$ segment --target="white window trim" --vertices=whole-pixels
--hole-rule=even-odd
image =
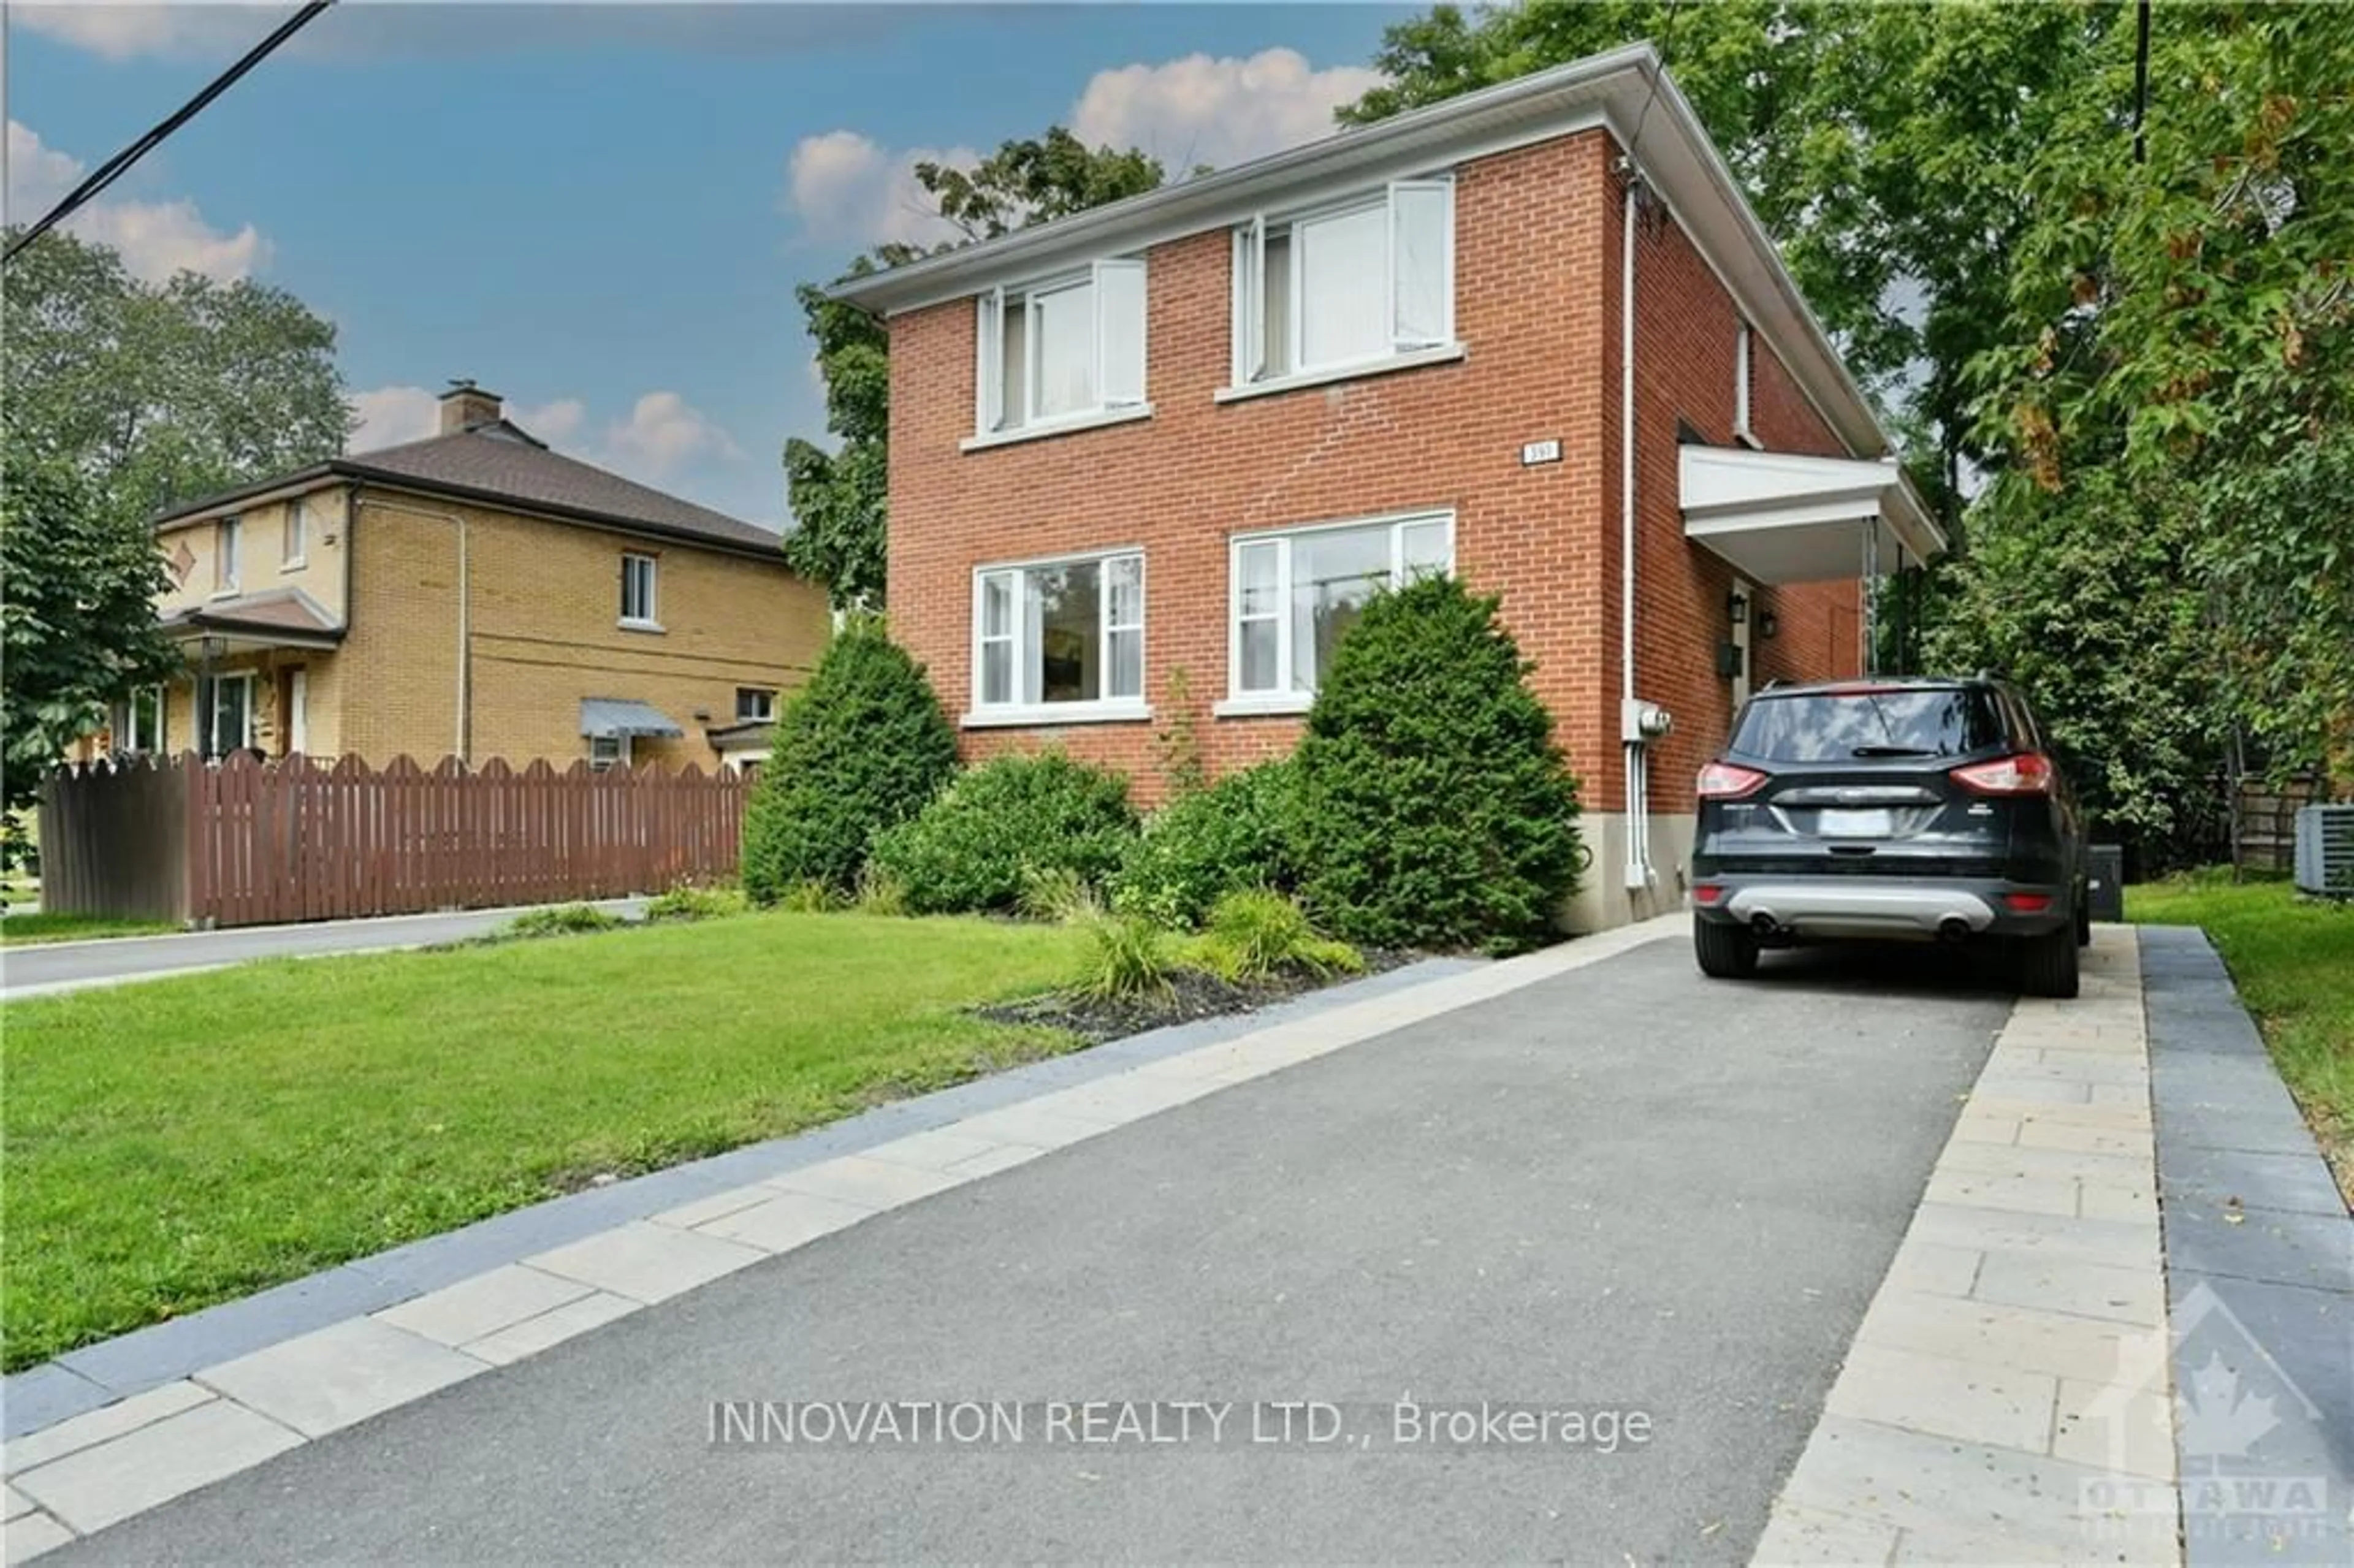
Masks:
[[[648,615],[634,618],[625,612],[620,616],[617,624],[620,629],[636,631],[662,632],[665,630],[660,620],[660,556],[644,552],[626,551],[622,553],[622,577],[625,609],[630,562],[643,561],[648,564],[646,598]]]
[[[617,767],[627,768],[631,765],[631,751],[632,736],[627,734],[608,736],[588,736],[588,765],[592,772],[603,772]],[[599,740],[611,742],[616,747],[615,757],[600,765],[597,753],[597,745]]]
[[[233,598],[239,594],[242,566],[242,517],[232,516],[218,520],[216,524],[214,546],[214,585],[210,594],[213,599]]]
[[[779,694],[775,688],[737,687],[736,723],[771,722],[775,718]],[[764,694],[767,700],[764,705],[767,711],[758,715],[746,715],[744,698],[747,692]]]
[[[1142,324],[1139,388],[1150,385],[1150,270],[1142,255],[1110,257],[1025,281],[994,287],[976,298],[976,399],[974,433],[959,443],[961,450],[968,451],[1150,418],[1153,412],[1150,398],[1113,401],[1109,399],[1104,316],[1106,267],[1134,267],[1142,279],[1147,319]],[[1091,290],[1092,332],[1097,405],[1050,417],[1038,411],[1040,334],[1035,302],[1040,296],[1083,285]],[[1017,297],[1025,314],[1023,402],[1020,422],[1002,429],[1004,373],[1002,365],[1004,321],[1009,295]]]
[[[284,572],[301,569],[307,565],[307,549],[310,524],[306,503],[302,497],[290,499],[285,504],[286,510],[281,524],[281,558],[280,571]],[[291,555],[284,551],[284,533],[292,524],[297,547]]]
[[[1745,319],[1739,323],[1736,338],[1736,355],[1733,436],[1736,442],[1761,450],[1764,445],[1753,429],[1753,399],[1755,330]]]
[[[1404,578],[1404,535],[1409,525],[1444,523],[1449,571],[1453,572],[1457,545],[1457,515],[1454,509],[1443,507],[1320,522],[1277,529],[1259,530],[1230,535],[1227,667],[1229,681],[1227,698],[1213,705],[1214,717],[1233,717],[1307,713],[1316,694],[1290,689],[1248,690],[1241,686],[1242,551],[1252,544],[1279,544],[1277,595],[1278,599],[1277,670],[1288,683],[1293,665],[1291,542],[1303,536],[1384,526],[1390,530],[1390,573],[1393,585]]]
[[[1454,182],[1451,174],[1389,180],[1378,187],[1307,207],[1257,214],[1235,229],[1233,278],[1230,286],[1230,321],[1234,341],[1227,386],[1214,391],[1214,401],[1221,403],[1463,358],[1464,347],[1457,334],[1456,297],[1458,291]],[[1291,366],[1277,375],[1253,376],[1264,355],[1265,244],[1267,228],[1310,223],[1380,207],[1384,213],[1384,269],[1389,279],[1386,306],[1394,331],[1396,291],[1394,270],[1395,193],[1399,188],[1444,184],[1447,189],[1443,247],[1446,314],[1441,342],[1390,350],[1354,360],[1311,366]],[[1299,352],[1304,279],[1295,237],[1288,279],[1288,348],[1295,363]]]
[[[1149,569],[1142,546],[1131,545],[1047,556],[977,564],[971,574],[970,653],[970,706],[959,720],[963,728],[1048,727],[1082,724],[1150,722],[1154,713],[1141,688],[1150,645]],[[1139,576],[1140,694],[1133,697],[1101,698],[1087,702],[983,704],[984,579],[992,575],[1083,564],[1105,565],[1115,559],[1132,556],[1137,560]],[[1012,642],[1015,690],[1019,690],[1026,590],[1014,596],[1015,629],[1003,639]],[[1097,629],[1102,668],[1109,670],[1109,596],[1107,589],[1102,592]]]

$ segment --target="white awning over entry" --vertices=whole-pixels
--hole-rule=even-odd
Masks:
[[[1688,538],[1726,559],[1748,580],[1768,586],[1879,575],[1944,552],[1947,542],[1894,462],[1838,459],[1732,448],[1686,445],[1681,448],[1680,497]]]

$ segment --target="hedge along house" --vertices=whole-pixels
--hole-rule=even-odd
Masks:
[[[1582,780],[1593,866],[1568,916],[1588,929],[1681,906],[1692,823],[1692,778],[1754,683],[1856,673],[1869,662],[1869,578],[1943,549],[1944,540],[1893,463],[1889,440],[1651,47],[1638,44],[1218,173],[839,285],[836,295],[888,321],[892,374],[888,563],[895,632],[928,665],[972,754],[1051,743],[1129,771],[1153,795],[1156,741],[1182,690],[1208,763],[1220,771],[1288,750],[1341,638],[1381,584],[1441,569],[1497,595]]]
[[[162,627],[186,653],[180,677],[121,706],[90,750],[358,756],[379,766],[399,757],[525,763],[737,768],[758,748],[782,695],[801,684],[832,633],[823,590],[786,567],[777,535],[556,452],[508,420],[496,396],[462,382],[442,397],[439,435],[334,460],[174,509],[155,523],[172,583],[157,603]]]

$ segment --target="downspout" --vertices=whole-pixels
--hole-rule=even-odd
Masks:
[[[1621,706],[1626,842],[1623,885],[1629,892],[1649,888],[1653,878],[1649,857],[1648,787],[1645,745],[1638,719],[1635,673],[1638,514],[1636,490],[1636,238],[1641,178],[1630,154],[1620,162],[1626,182],[1622,219],[1621,359]]]
[[[355,485],[351,504],[354,524],[363,504],[383,511],[453,524],[457,551],[457,611],[455,755],[462,765],[471,766],[471,639],[470,546],[468,522],[461,514],[387,503],[371,498],[364,500],[361,488]],[[347,575],[350,567],[351,546],[347,539],[345,555]],[[346,588],[345,616],[347,624],[352,611]]]

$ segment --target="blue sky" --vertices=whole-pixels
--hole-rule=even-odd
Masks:
[[[819,435],[822,410],[792,287],[830,273],[874,238],[919,234],[925,222],[905,169],[917,154],[963,156],[1062,122],[1095,140],[1141,145],[1171,164],[1235,163],[1327,132],[1331,104],[1362,92],[1383,27],[1407,8],[1348,5],[469,5],[345,0],[143,163],[77,226],[152,275],[182,266],[284,286],[339,324],[341,369],[368,423],[355,447],[425,433],[433,390],[463,375],[507,396],[511,413],[557,446],[768,526],[784,521],[777,451],[787,434]],[[9,214],[21,219],[169,111],[292,7],[98,4],[10,6],[5,58]]]

